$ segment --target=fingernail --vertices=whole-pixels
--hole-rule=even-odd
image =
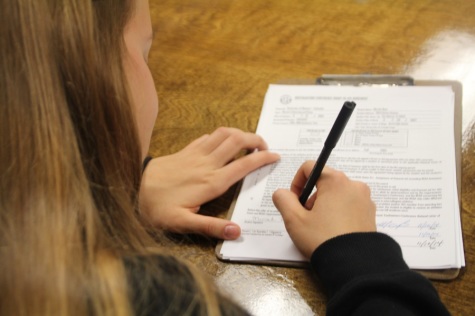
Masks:
[[[240,229],[238,226],[234,225],[227,225],[224,230],[224,238],[227,239],[235,239],[239,237],[240,235]]]

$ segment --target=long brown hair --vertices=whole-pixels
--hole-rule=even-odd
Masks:
[[[33,315],[128,315],[134,312],[123,258],[146,258],[157,245],[148,233],[140,219],[137,200],[141,177],[140,145],[122,63],[122,55],[124,51],[123,30],[133,10],[133,0],[71,0],[67,1],[1,0],[0,37],[0,315]],[[203,313],[218,313],[215,297],[205,281],[192,272],[196,280],[199,300],[204,301]],[[156,270],[155,280],[148,283],[160,282],[160,272]]]

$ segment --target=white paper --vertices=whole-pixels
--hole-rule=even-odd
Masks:
[[[306,160],[316,160],[325,140],[344,101],[353,100],[357,106],[327,164],[344,172],[351,178],[366,182],[371,187],[373,199],[377,206],[377,226],[379,231],[389,234],[401,245],[405,260],[411,268],[430,269],[461,267],[464,261],[457,190],[454,136],[454,93],[450,87],[353,87],[282,85],[271,85],[266,95],[257,131],[268,143],[270,150],[281,154],[281,160],[277,163],[257,170],[246,177],[234,209],[232,220],[241,225],[242,235],[237,241],[225,241],[221,249],[223,259],[251,261],[266,260],[303,261],[303,257],[295,247],[287,234],[281,217],[272,202],[272,193],[278,188],[288,188],[299,166]]]

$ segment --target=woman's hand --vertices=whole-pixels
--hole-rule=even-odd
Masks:
[[[140,195],[140,205],[144,214],[154,226],[178,233],[198,233],[222,239],[237,239],[241,233],[238,225],[227,220],[198,214],[201,205],[223,194],[234,184],[255,169],[278,160],[279,156],[266,150],[267,146],[263,139],[258,135],[231,128],[219,128],[211,134],[202,136],[177,153],[151,160],[145,170],[142,181]],[[239,158],[234,158],[244,149],[257,151]]]
[[[306,258],[310,258],[314,250],[327,240],[340,235],[355,232],[367,232],[376,231],[375,215],[376,211],[375,205],[371,199],[369,187],[362,182],[350,180],[344,173],[325,166],[316,186],[317,190],[309,199],[304,208],[300,203],[298,198],[313,167],[315,162],[308,161],[301,166],[296,175],[289,190],[279,189],[273,195],[273,202],[282,215],[287,230],[294,243]]]

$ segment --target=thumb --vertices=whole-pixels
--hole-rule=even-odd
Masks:
[[[188,231],[192,233],[196,233],[220,239],[228,240],[232,240],[236,239],[240,236],[241,232],[240,228],[237,224],[225,219],[218,218],[194,213],[190,213],[182,224],[185,228],[186,226]]]
[[[286,224],[290,222],[294,218],[296,214],[296,210],[299,210],[303,208],[298,199],[297,195],[289,190],[283,189],[279,189],[275,191],[272,197],[274,204],[281,214]]]

